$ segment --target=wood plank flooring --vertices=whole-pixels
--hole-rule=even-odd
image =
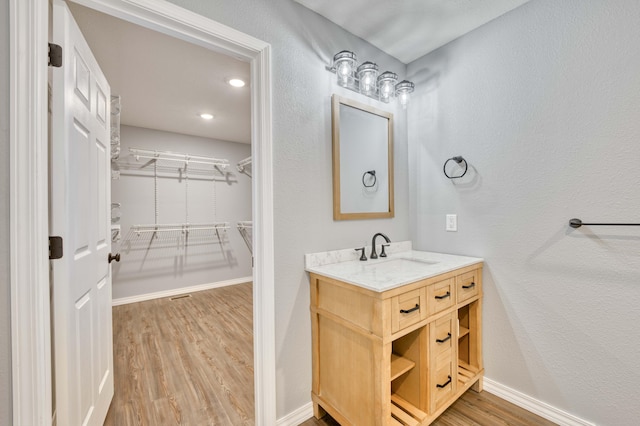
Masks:
[[[469,390],[430,425],[433,426],[551,426],[555,424],[487,392],[478,393]],[[334,419],[327,415],[320,420],[313,418],[304,422],[299,426],[336,426],[340,425]]]
[[[229,426],[254,425],[252,283],[238,285],[192,293],[190,297],[161,299],[113,307],[115,394],[105,424],[109,426],[151,425],[155,426],[182,425],[200,426],[204,425]],[[478,393],[468,391],[434,422],[433,426],[508,426],[554,425],[548,421],[486,392]],[[337,422],[328,415],[319,420],[311,417],[300,426],[338,426]]]
[[[113,307],[115,393],[105,424],[111,426],[149,425],[254,425],[252,283],[246,283],[227,287],[192,293],[191,297],[161,299]]]

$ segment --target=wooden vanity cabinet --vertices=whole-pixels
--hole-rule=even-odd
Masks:
[[[405,425],[409,426],[428,425],[469,388],[481,391],[483,372],[481,341],[482,264],[478,263],[467,267],[382,292],[377,292],[320,275],[311,272],[311,305],[313,360],[312,397],[315,417],[320,418],[327,412],[342,425]]]

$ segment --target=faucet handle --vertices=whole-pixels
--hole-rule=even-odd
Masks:
[[[385,252],[385,247],[387,247],[391,245],[389,244],[382,244],[381,247],[381,252],[380,257],[387,257],[387,254]]]
[[[365,255],[365,248],[363,247],[361,248],[356,248],[355,251],[361,251],[361,255],[359,260],[362,261],[367,261],[367,257]]]

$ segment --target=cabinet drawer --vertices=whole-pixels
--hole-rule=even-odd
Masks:
[[[480,283],[479,270],[475,270],[460,275],[456,277],[457,297],[457,303],[478,295],[480,290]]]
[[[449,279],[432,284],[427,287],[427,301],[428,315],[432,315],[438,312],[440,312],[452,306],[455,300],[455,281],[454,277]]]
[[[427,317],[425,287],[417,289],[392,297],[391,304],[392,334],[404,328],[417,323]]]
[[[456,338],[454,335],[454,318],[453,314],[449,314],[432,323],[432,332],[431,334],[432,342],[430,342],[434,349],[434,353],[436,357],[440,357],[444,353],[451,350],[453,343]]]
[[[433,396],[436,410],[450,401],[450,399],[455,392],[456,383],[454,365],[450,358],[444,365],[439,365],[437,370],[436,370],[434,383],[432,385]]]

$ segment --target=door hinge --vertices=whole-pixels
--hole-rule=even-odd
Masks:
[[[49,66],[58,67],[62,67],[62,47],[59,45],[53,43],[49,43],[48,64]]]
[[[49,236],[49,259],[52,260],[59,259],[63,257],[63,241],[62,237],[56,236]]]

